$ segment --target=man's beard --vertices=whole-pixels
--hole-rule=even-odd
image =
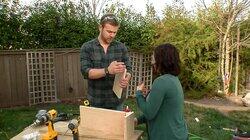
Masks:
[[[113,38],[107,38],[106,41],[106,43],[111,43],[113,40]]]

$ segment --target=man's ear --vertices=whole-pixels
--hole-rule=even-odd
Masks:
[[[103,28],[103,26],[101,25],[99,25],[99,31],[101,32]]]

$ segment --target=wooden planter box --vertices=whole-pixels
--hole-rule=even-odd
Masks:
[[[133,112],[128,112],[118,111],[106,109],[92,107],[80,106],[80,120],[79,131],[79,135],[88,138],[104,139],[115,140],[130,140],[137,139],[141,136],[142,132],[143,131],[134,130],[134,117],[135,117]]]

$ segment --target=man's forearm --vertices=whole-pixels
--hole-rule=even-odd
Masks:
[[[88,78],[91,79],[98,79],[106,76],[106,74],[104,68],[100,68],[102,69],[90,69],[89,72]]]

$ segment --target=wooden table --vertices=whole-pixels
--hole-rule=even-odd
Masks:
[[[58,136],[58,140],[72,140],[73,138],[71,131],[72,130],[68,130],[68,122],[58,122],[54,124],[55,131],[57,131],[59,135]],[[32,133],[37,131],[38,132],[40,133],[39,140],[41,139],[41,135],[47,132],[47,126],[43,125],[45,126],[29,127],[28,127],[25,129],[20,133],[11,139],[12,140],[22,140],[24,135]],[[109,138],[103,138],[93,137],[89,137],[87,133],[85,134],[87,135],[80,136],[79,139],[82,140],[103,140],[107,139],[112,140]],[[143,132],[143,131],[138,130],[134,130],[134,133],[131,139],[132,140],[138,140],[141,136]],[[113,140],[118,140],[114,138],[113,138]]]

